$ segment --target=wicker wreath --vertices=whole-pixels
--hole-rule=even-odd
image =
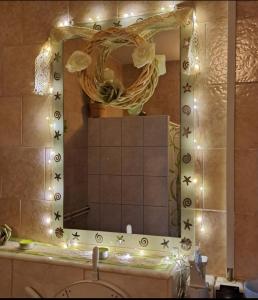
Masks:
[[[83,70],[78,73],[81,86],[87,95],[94,101],[99,102],[123,109],[136,109],[143,106],[153,94],[158,82],[158,61],[156,55],[151,62],[144,65],[140,74],[136,81],[126,89],[123,88],[122,84],[115,82],[105,81],[104,74],[106,60],[113,50],[123,46],[133,46],[138,47],[149,42],[138,34],[128,31],[123,28],[111,28],[98,32],[95,34],[89,43],[85,51],[93,60],[89,68]]]

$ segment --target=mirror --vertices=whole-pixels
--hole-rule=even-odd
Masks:
[[[159,77],[158,84],[153,95],[137,115],[132,115],[126,110],[115,108],[91,101],[87,95],[82,91],[76,73],[69,73],[65,67],[67,60],[74,51],[85,49],[87,41],[81,38],[65,40],[63,44],[64,106],[64,228],[128,233],[132,232],[138,234],[179,237],[181,232],[180,157],[180,28],[157,33],[152,40],[156,46],[156,54],[165,55],[166,72]],[[112,52],[106,64],[109,73],[113,71],[117,79],[127,88],[134,82],[139,75],[141,70],[133,66],[132,55],[134,47],[122,47]]]

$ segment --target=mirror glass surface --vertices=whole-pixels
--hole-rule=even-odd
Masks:
[[[156,46],[156,54],[165,55],[166,73],[160,76],[155,92],[137,116],[130,115],[127,111],[96,103],[92,103],[86,94],[82,91],[76,74],[67,72],[65,65],[70,55],[76,50],[83,50],[88,42],[80,38],[63,41],[64,102],[64,228],[117,232],[126,232],[127,225],[131,225],[132,233],[165,236],[180,236],[180,106],[180,28],[161,32],[155,35],[153,39]],[[106,63],[106,67],[113,71],[117,78],[127,89],[137,78],[142,70],[133,66],[132,55],[134,47],[121,47],[111,53]]]

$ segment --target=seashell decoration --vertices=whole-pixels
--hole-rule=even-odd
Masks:
[[[4,244],[10,239],[12,230],[8,225],[5,224],[0,226],[0,246],[6,245]]]

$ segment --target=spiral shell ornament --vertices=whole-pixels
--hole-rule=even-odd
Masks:
[[[192,200],[190,198],[186,198],[183,200],[183,204],[184,208],[190,207],[192,204]]]
[[[191,114],[191,107],[188,105],[184,105],[182,108],[182,112],[188,116]]]
[[[191,155],[192,154],[188,153],[184,155],[183,156],[182,161],[186,164],[190,163],[191,161]]]
[[[55,155],[54,158],[55,162],[60,162],[62,157],[61,158],[61,154],[59,153]]]
[[[54,196],[54,200],[57,201],[61,200],[61,194],[59,193],[55,193]]]
[[[60,120],[61,116],[61,115],[60,111],[55,111],[54,116],[56,119]]]
[[[103,236],[97,233],[95,236],[95,239],[97,243],[102,243],[103,241]]]
[[[148,239],[144,237],[145,238],[142,238],[139,242],[140,246],[143,247],[147,247],[149,243]]]

